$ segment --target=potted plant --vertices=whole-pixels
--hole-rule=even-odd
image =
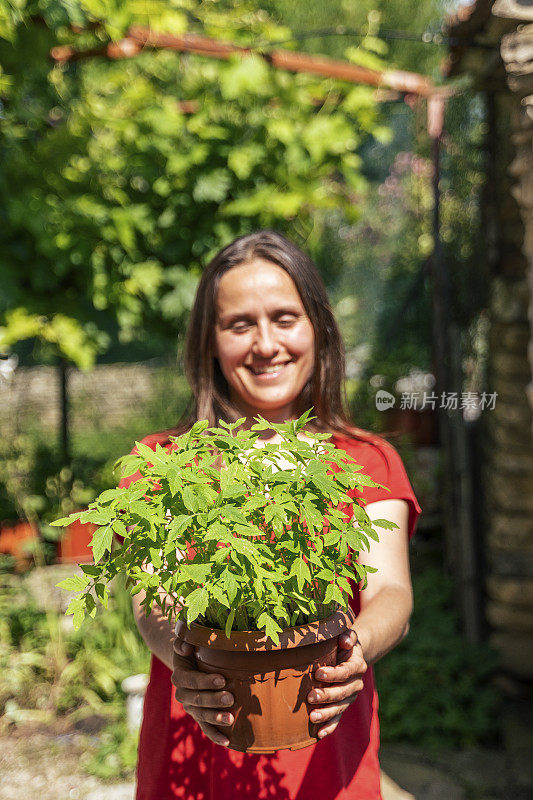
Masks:
[[[248,752],[271,752],[278,749],[303,747],[316,741],[318,726],[310,722],[305,698],[314,684],[313,674],[318,667],[336,663],[337,638],[354,620],[347,601],[352,596],[353,580],[365,582],[371,568],[355,563],[358,553],[378,536],[365,510],[347,494],[365,486],[378,486],[346,453],[327,442],[330,434],[314,433],[300,439],[311,417],[308,411],[297,420],[275,425],[258,416],[251,429],[242,429],[243,419],[211,429],[206,421],[196,422],[188,432],[174,439],[169,450],[137,444],[138,452],[118,460],[125,476],[139,472],[142,477],[127,488],[105,490],[86,510],[56,521],[54,525],[71,525],[73,518],[97,526],[91,544],[95,563],[81,566],[84,575],[65,579],[58,586],[79,592],[67,608],[78,628],[86,613],[94,616],[97,599],[106,606],[109,580],[124,571],[132,594],[144,589],[147,614],[156,602],[164,613],[177,619],[176,633],[194,646],[200,670],[223,673],[235,700],[229,747]],[[274,429],[283,441],[254,446],[264,429]],[[373,524],[391,530],[396,524],[380,519]],[[114,534],[121,536],[122,544],[113,547]]]

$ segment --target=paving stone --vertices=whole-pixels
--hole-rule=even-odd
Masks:
[[[417,800],[466,800],[467,795],[462,786],[441,770],[422,762],[418,762],[412,759],[400,759],[388,756],[382,752],[380,759],[383,770],[398,786]],[[391,794],[391,800],[395,800],[395,796]],[[398,800],[403,796],[398,795]]]
[[[382,771],[381,772],[381,789],[383,800],[417,800],[411,793],[407,792],[399,787],[392,778]]]
[[[123,783],[109,786],[102,786],[85,797],[84,800],[134,800],[135,787],[134,783]]]

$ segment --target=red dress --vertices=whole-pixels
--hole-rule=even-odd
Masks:
[[[335,731],[317,743],[299,751],[282,750],[270,755],[243,754],[215,744],[205,736],[195,721],[175,698],[169,669],[156,657],[152,656],[150,679],[146,692],[139,746],[136,800],[268,800],[382,800],[380,788],[378,700],[372,667],[364,675],[364,688],[343,715]],[[395,498],[407,500],[409,508],[408,534],[411,538],[421,510],[397,451],[381,437],[373,436],[371,442],[335,435],[331,441],[338,447],[345,450],[363,467],[362,471],[392,491],[367,487],[362,496],[368,503]],[[168,432],[147,436],[142,442],[155,449],[156,444],[168,444]],[[360,611],[356,585],[355,596],[350,603],[356,614]],[[120,481],[125,486],[137,478],[138,474]]]

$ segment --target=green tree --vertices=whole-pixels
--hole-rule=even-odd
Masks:
[[[371,88],[335,85],[332,81],[274,71],[260,55],[231,58],[226,62],[147,49],[134,59],[110,61],[100,56],[64,65],[49,62],[50,47],[69,43],[80,49],[96,47],[121,37],[131,24],[147,24],[171,33],[196,32],[251,45],[289,32],[248,0],[233,3],[184,0],[150,2],[150,17],[138,13],[136,3],[108,2],[103,19],[99,0],[45,0],[28,3],[0,4],[4,41],[0,46],[5,102],[0,171],[2,269],[4,280],[1,314],[4,347],[32,337],[46,350],[59,354],[83,368],[90,367],[115,334],[124,342],[158,335],[175,337],[182,328],[202,265],[224,242],[259,227],[276,227],[303,241],[311,235],[316,209],[341,208],[348,219],[353,219],[366,187],[357,150],[380,124]]]

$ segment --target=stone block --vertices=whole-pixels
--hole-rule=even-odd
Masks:
[[[527,320],[527,312],[529,300],[529,294],[527,282],[525,278],[517,280],[507,280],[501,277],[497,277],[492,281],[490,305],[491,315],[495,320],[506,322],[519,322]]]
[[[522,453],[525,448],[530,449],[531,433],[524,429],[503,425],[495,420],[490,420],[489,429],[493,447],[496,449],[507,450],[514,452]]]
[[[533,206],[533,177],[529,176],[522,176],[518,183],[511,189],[512,194],[521,208],[523,214],[526,209],[531,209]]]
[[[525,319],[523,322],[505,323],[493,321],[491,334],[492,334],[497,345],[498,349],[504,350],[520,354],[526,352],[531,333],[528,322]]]
[[[521,608],[533,608],[533,578],[502,578],[498,576],[489,575],[486,582],[487,593],[489,597],[498,602]]]
[[[518,179],[523,175],[528,175],[533,169],[533,153],[531,150],[531,141],[532,135],[530,131],[521,131],[512,135],[512,138],[515,144],[522,144],[517,149],[515,158],[509,167],[509,173]]]
[[[495,450],[491,455],[491,467],[498,471],[533,476],[533,447],[525,447],[523,452],[511,452],[503,450]]]
[[[533,679],[533,635],[523,633],[519,635],[515,632],[508,632],[499,631],[492,633],[489,639],[489,644],[498,652],[500,664],[502,669],[519,678],[528,680]]]
[[[502,549],[525,549],[533,550],[533,515],[506,514],[499,512],[493,512],[490,517],[489,543],[491,547],[496,547]]]
[[[488,549],[486,554],[489,570],[492,575],[508,578],[533,578],[533,552],[520,550],[509,550],[492,547]]]
[[[509,402],[497,397],[493,412],[492,412],[497,422],[508,427],[516,427],[523,429],[530,430],[532,421],[531,410],[528,402],[524,383],[524,388],[522,396],[517,402]]]
[[[533,481],[531,476],[509,476],[509,473],[498,472],[491,470],[487,476],[487,501],[494,509],[526,515],[533,512]]]
[[[493,374],[491,382],[491,391],[497,393],[496,404],[503,401],[520,404],[523,400],[525,390],[523,381],[510,380],[497,374]]]
[[[505,379],[520,381],[524,387],[528,383],[531,378],[531,370],[526,351],[521,354],[497,351],[492,354],[491,362],[489,368],[491,373]]]
[[[492,9],[494,16],[510,19],[515,19],[519,21],[533,20],[533,8],[521,0],[496,0]]]
[[[507,631],[514,631],[533,635],[533,605],[530,609],[512,607],[498,603],[488,602],[486,609],[487,619],[492,627],[496,629],[503,629]]]

